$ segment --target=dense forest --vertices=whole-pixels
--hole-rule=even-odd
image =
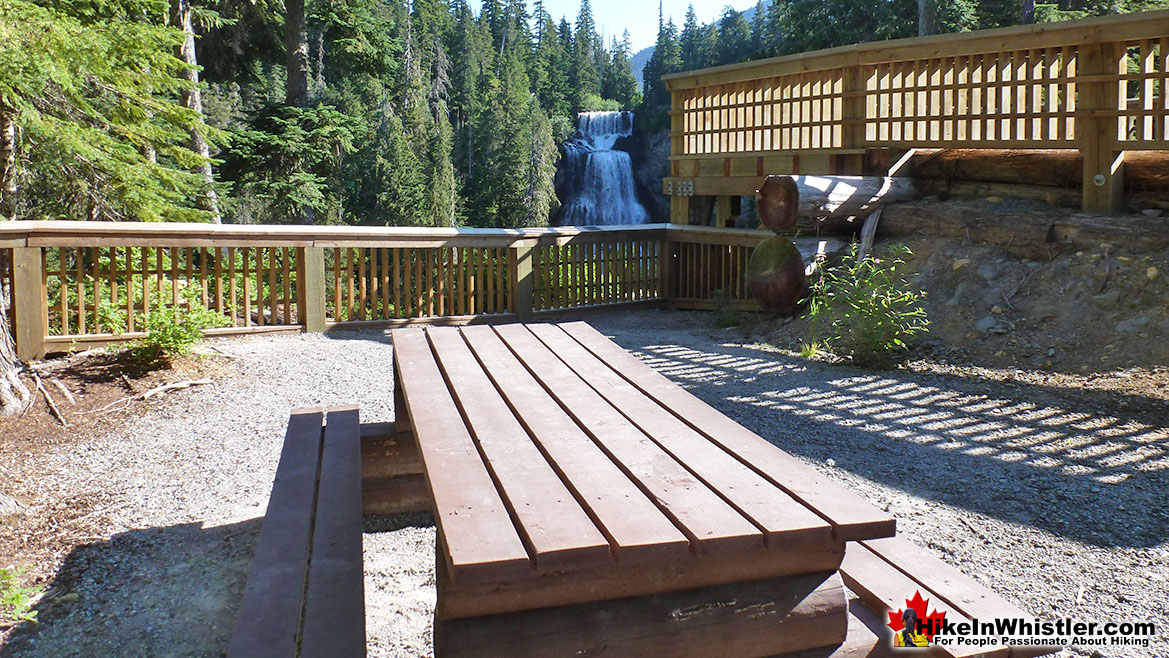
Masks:
[[[663,129],[669,98],[659,78],[666,73],[861,41],[1154,8],[1167,0],[1063,0],[1057,5],[1011,0],[786,0],[743,13],[727,7],[717,21],[701,25],[692,6],[680,30],[663,14],[656,48],[646,68],[644,98],[633,74],[629,38],[601,41],[588,0],[582,0],[575,21],[551,16],[542,1],[484,0],[478,13],[461,0],[0,0],[0,212],[4,218],[516,227],[545,224],[559,205],[553,184],[559,144],[570,136],[579,110],[637,109],[643,131]]]

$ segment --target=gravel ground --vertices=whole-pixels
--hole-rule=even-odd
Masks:
[[[877,373],[805,359],[747,341],[740,332],[711,328],[707,314],[643,311],[589,316],[592,324],[716,407],[898,516],[900,531],[1037,616],[1156,622],[1161,634],[1150,648],[1103,649],[1103,656],[1169,657],[1169,449],[1168,414],[1101,411],[1054,386],[1006,386],[976,369],[924,372],[899,370]],[[239,357],[237,373],[213,386],[183,391],[111,435],[72,451],[42,456],[45,477],[66,496],[100,489],[110,498],[108,533],[71,554],[62,573],[71,574],[37,626],[0,648],[0,656],[218,656],[226,646],[271,482],[290,407],[357,402],[366,422],[391,421],[390,345],[385,334],[372,332],[218,340],[213,345]],[[428,656],[434,600],[433,525],[424,515],[368,519],[365,538],[367,624],[370,656]]]

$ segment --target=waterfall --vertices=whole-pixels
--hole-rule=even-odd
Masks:
[[[618,139],[632,135],[634,116],[632,112],[583,112],[578,115],[578,130],[572,139],[564,144],[567,197],[562,220],[562,225],[619,225],[640,224],[648,222],[648,214],[637,199],[630,155],[624,151],[613,149]]]

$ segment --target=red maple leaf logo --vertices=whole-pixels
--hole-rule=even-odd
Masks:
[[[906,606],[916,613],[917,619],[921,622],[920,626],[921,632],[931,643],[936,632],[942,628],[946,612],[935,611],[927,614],[929,600],[921,598],[920,591],[915,591],[914,598],[906,600]],[[899,632],[904,629],[903,617],[905,609],[888,612],[889,618],[889,627],[895,632]]]

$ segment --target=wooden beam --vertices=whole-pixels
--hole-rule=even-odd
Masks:
[[[848,630],[848,607],[838,574],[820,574],[737,583],[679,592],[465,619],[435,621],[435,658],[466,658],[496,656],[555,658],[587,655],[593,658],[615,658],[629,656],[670,656],[674,658],[704,658],[708,656],[764,656],[843,644]]]
[[[45,339],[47,332],[45,322],[47,298],[46,294],[43,264],[43,250],[39,247],[14,247],[13,252],[14,275],[12,290],[14,309],[15,337],[18,358],[24,361],[41,358],[45,356]]]

